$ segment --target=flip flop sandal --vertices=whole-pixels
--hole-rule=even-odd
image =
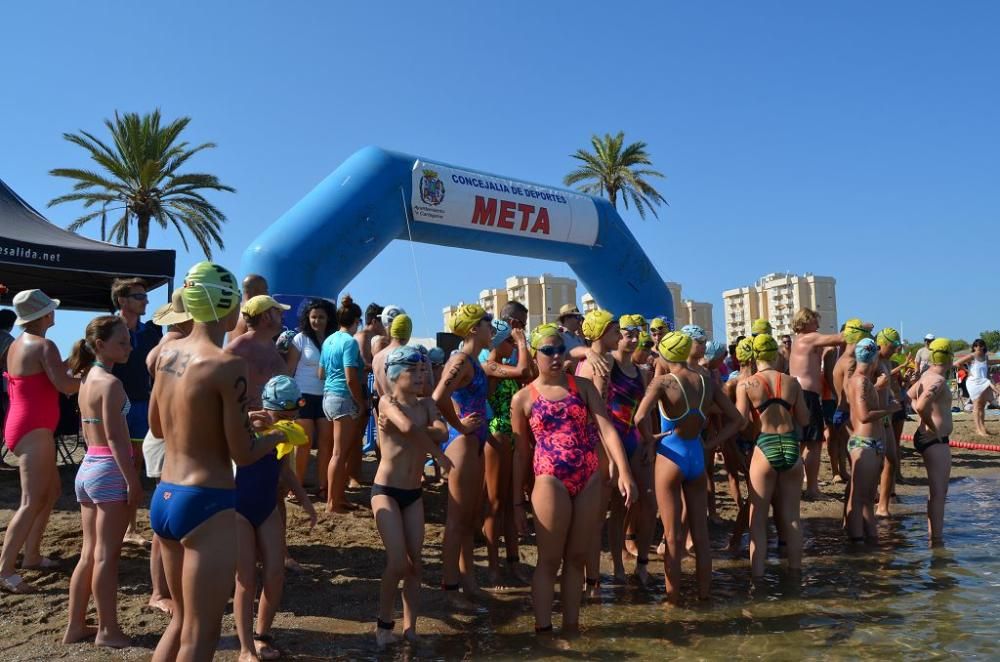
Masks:
[[[29,565],[21,564],[20,568],[24,570],[45,571],[54,570],[60,568],[60,563],[52,559],[43,556],[38,564]]]
[[[19,574],[14,574],[7,577],[0,577],[0,591],[15,594],[29,594],[37,592],[36,588],[26,582]]]
[[[274,646],[274,637],[269,634],[262,635],[254,634],[252,639],[256,642],[260,642],[263,646],[257,647],[257,653],[261,660],[276,660],[282,658],[282,653],[278,648]]]

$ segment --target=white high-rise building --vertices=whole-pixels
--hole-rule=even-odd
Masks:
[[[724,291],[722,295],[723,299],[727,342],[733,342],[740,335],[748,336],[753,321],[761,318],[769,320],[774,336],[791,335],[794,315],[800,308],[809,308],[820,314],[820,331],[824,333],[834,333],[838,327],[835,287],[835,278],[807,273],[801,276],[788,273],[772,273],[764,276],[751,285]]]
[[[713,307],[711,303],[682,299],[682,286],[678,283],[669,281],[665,283],[671,295],[674,308],[674,322],[677,329],[689,324],[696,324],[705,329],[709,337],[712,338],[713,332]],[[598,303],[590,293],[584,293],[582,297],[583,313],[588,312],[599,307]]]

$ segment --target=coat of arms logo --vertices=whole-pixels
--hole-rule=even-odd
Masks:
[[[426,204],[436,206],[443,202],[445,195],[445,188],[444,184],[438,177],[438,172],[428,169],[422,170],[422,176],[419,183],[421,200]]]

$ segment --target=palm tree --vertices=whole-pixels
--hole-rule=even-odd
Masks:
[[[577,190],[590,195],[605,195],[616,210],[619,193],[627,210],[631,201],[643,220],[647,209],[658,219],[655,207],[660,204],[668,204],[663,196],[646,180],[650,177],[666,177],[658,171],[639,167],[652,165],[644,142],[637,142],[624,146],[624,131],[614,136],[606,134],[602,137],[594,134],[591,139],[594,153],[581,149],[571,156],[583,164],[564,178],[564,185],[569,186],[585,181]]]
[[[64,134],[65,139],[86,149],[101,171],[67,168],[50,170],[51,175],[75,180],[72,193],[54,198],[47,206],[82,200],[84,209],[100,205],[99,210],[84,214],[67,227],[75,233],[93,219],[101,217],[101,240],[108,238],[122,245],[129,245],[130,227],[135,224],[139,249],[147,246],[151,220],[165,230],[171,224],[181,236],[185,249],[189,250],[185,229],[194,237],[207,258],[211,258],[213,245],[224,248],[220,230],[227,217],[203,196],[203,190],[236,192],[234,188],[222,184],[214,175],[199,173],[179,174],[178,169],[198,151],[215,147],[215,143],[205,143],[189,149],[189,142],[177,140],[190,121],[190,117],[182,117],[161,128],[161,117],[158,109],[149,114],[126,113],[104,121],[113,139],[113,149],[93,135],[81,130],[79,134]],[[121,217],[108,229],[108,212],[122,211]]]

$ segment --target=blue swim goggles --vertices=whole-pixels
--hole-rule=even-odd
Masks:
[[[409,346],[403,346],[393,350],[387,358],[385,365],[386,372],[392,366],[405,365],[409,366],[418,365],[428,360],[426,356],[417,348]]]

